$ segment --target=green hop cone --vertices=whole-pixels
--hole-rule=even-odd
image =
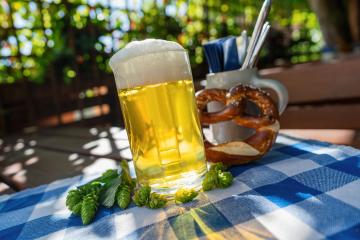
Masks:
[[[210,170],[208,171],[213,171],[213,170],[217,172],[217,171],[221,171],[221,172],[225,171],[227,167],[221,162],[217,162],[219,163],[215,163],[210,166]]]
[[[84,225],[86,225],[90,223],[93,219],[95,217],[98,206],[99,194],[100,193],[95,191],[90,193],[85,196],[82,203],[81,214],[81,218]]]
[[[135,193],[133,199],[134,203],[138,206],[143,206],[147,204],[149,200],[151,191],[151,187],[149,186],[141,186]]]
[[[102,187],[102,184],[100,182],[96,181],[92,181],[92,182],[86,184],[82,186],[78,187],[78,189],[81,193],[83,197],[88,194],[94,192],[99,192]]]
[[[117,203],[120,208],[125,209],[127,208],[131,201],[131,190],[129,186],[125,185],[121,185],[118,190],[116,197],[116,199]]]
[[[135,178],[134,178],[132,179],[131,180],[131,185],[130,186],[132,191],[136,186],[137,182]]]
[[[233,178],[233,177],[231,173],[229,172],[218,172],[218,177],[219,187],[222,188],[226,188],[230,186],[231,184],[232,186]]]
[[[122,170],[121,174],[122,182],[127,185],[130,186],[132,186],[132,179],[130,175],[130,171],[128,163],[126,160],[122,160],[120,163],[120,165]]]
[[[207,172],[203,180],[202,185],[204,191],[209,191],[218,187],[218,175],[216,171],[215,171],[212,170]]]
[[[96,214],[97,209],[98,209],[100,194],[103,190],[108,188],[111,184],[119,175],[117,169],[113,170],[108,170],[105,172],[98,178],[84,185],[80,186],[76,189],[69,191],[66,200],[66,204],[69,209],[73,214],[80,215],[84,224],[89,224],[92,220]],[[116,194],[116,188],[115,191]],[[115,193],[114,196],[115,199]]]
[[[178,203],[184,203],[192,201],[198,194],[194,189],[190,189],[180,188],[175,194],[175,202]]]
[[[147,207],[154,209],[161,208],[165,206],[167,202],[167,199],[165,197],[153,192],[154,193],[151,193],[149,200],[147,204]]]
[[[79,187],[76,189],[69,191],[69,192],[66,199],[66,204],[69,210],[76,215],[80,215],[81,214],[82,202],[85,196],[90,193],[94,193],[98,194],[99,193],[101,188],[101,184],[97,182],[91,182],[89,183]]]
[[[82,203],[82,201],[80,202],[73,207],[72,210],[71,210],[73,214],[77,215],[81,215]]]
[[[78,212],[75,210],[75,206],[77,206],[80,202],[81,204],[82,198],[83,200],[83,195],[82,191],[78,189],[76,189],[69,191],[69,192],[66,199],[66,205],[70,211],[71,211],[75,214]]]

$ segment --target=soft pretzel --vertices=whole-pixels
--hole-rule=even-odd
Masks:
[[[242,141],[234,141],[215,145],[204,139],[207,160],[211,162],[223,162],[224,164],[231,165],[247,163],[258,159],[268,152],[275,141],[280,127],[279,122],[279,114],[276,105],[267,93],[259,89],[242,85],[237,85],[228,91],[221,89],[205,89],[196,93],[196,97],[201,123],[205,125],[231,120],[237,124],[244,127],[255,129],[255,134]],[[245,113],[245,106],[246,100],[251,101],[259,107],[261,113],[260,116],[251,116]],[[218,112],[209,113],[204,111],[207,104],[212,101],[218,101],[225,105],[224,109]]]

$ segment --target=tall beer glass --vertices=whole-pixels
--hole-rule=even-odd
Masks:
[[[109,61],[114,74],[122,111],[133,157],[138,182],[142,185],[150,185],[154,191],[165,194],[171,194],[181,187],[200,189],[202,178],[206,171],[206,165],[201,128],[197,114],[191,70],[187,53],[178,43],[161,40],[148,39],[143,41],[136,41],[129,44],[123,49],[116,53]]]

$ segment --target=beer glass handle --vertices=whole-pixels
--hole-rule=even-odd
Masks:
[[[263,88],[267,88],[271,89],[275,91],[278,97],[278,106],[279,112],[281,115],[284,111],[288,103],[288,92],[286,88],[283,84],[278,81],[270,79],[264,79],[257,76],[253,79],[253,83],[256,87]]]

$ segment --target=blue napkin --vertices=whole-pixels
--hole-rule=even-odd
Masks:
[[[209,67],[209,72],[212,73],[221,72],[223,68],[223,63],[222,65],[223,59],[222,61],[223,55],[222,48],[221,44],[219,44],[218,40],[217,40],[206,43],[204,46],[205,54]]]
[[[235,70],[240,68],[240,64],[238,59],[238,55],[236,41],[236,37],[232,36],[219,39],[204,44],[205,55],[209,66],[209,73],[215,73],[225,71]]]
[[[238,54],[236,41],[236,37],[229,37],[223,41],[222,44],[224,56],[223,59],[223,70],[225,71],[229,71],[239,69],[240,67],[239,59]]]

